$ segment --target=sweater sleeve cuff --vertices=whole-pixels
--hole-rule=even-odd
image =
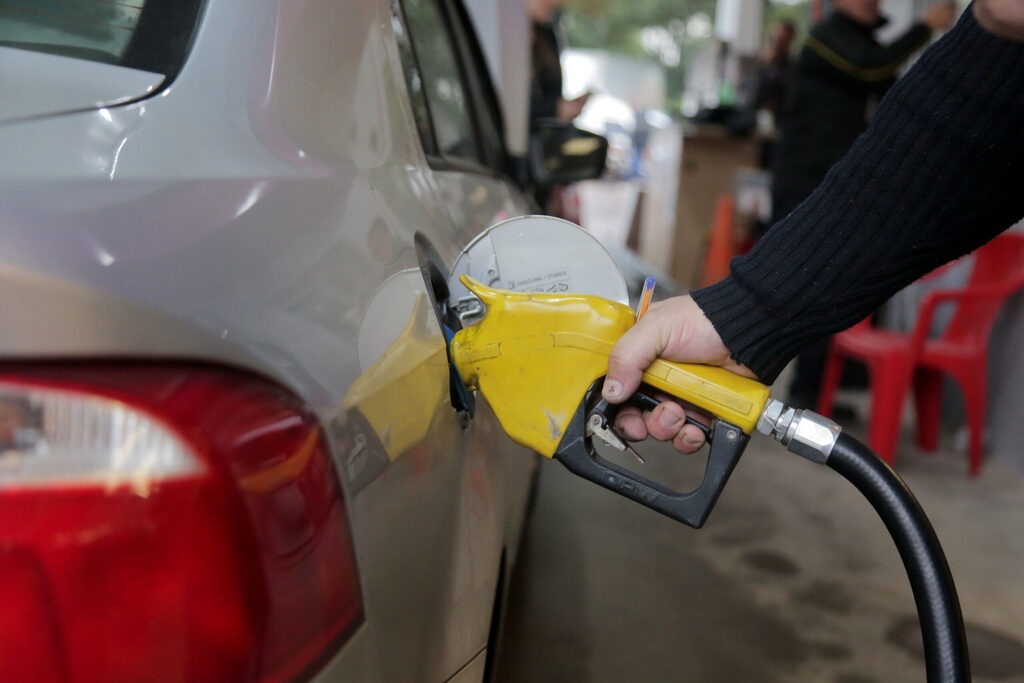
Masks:
[[[733,274],[716,284],[691,292],[692,297],[708,318],[730,352],[733,359],[747,367],[764,383],[771,384],[776,379],[788,362],[818,338],[813,331],[786,323],[781,312],[771,310],[771,306],[759,300],[756,292],[748,288]]]

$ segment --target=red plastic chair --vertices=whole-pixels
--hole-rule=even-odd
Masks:
[[[868,319],[834,336],[831,342],[818,407],[819,414],[830,416],[844,361],[849,357],[860,359],[868,366],[872,383],[872,400],[868,440],[871,447],[890,464],[894,462],[904,400],[913,379],[917,424],[917,443],[925,450],[934,451],[938,444],[941,403],[942,373],[948,373],[958,382],[963,395],[969,432],[969,473],[974,476],[980,471],[986,410],[988,341],[993,324],[1004,300],[1024,285],[1024,233],[1003,233],[975,252],[975,262],[966,288],[958,290],[933,290],[925,296],[914,330],[908,334],[871,327]],[[928,333],[936,308],[944,302],[956,302],[956,311],[941,337],[929,340]]]

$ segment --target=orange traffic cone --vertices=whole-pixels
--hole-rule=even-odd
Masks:
[[[713,284],[725,278],[729,272],[729,263],[734,255],[733,228],[733,219],[734,203],[731,195],[720,195],[717,201],[714,222],[707,251],[701,285],[703,287]]]

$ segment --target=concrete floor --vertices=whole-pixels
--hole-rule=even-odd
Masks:
[[[535,504],[513,581],[498,680],[504,683],[636,681],[818,681],[844,683],[924,681],[924,669],[912,598],[900,560],[880,520],[855,490],[831,470],[802,460],[758,435],[752,442],[704,529],[692,530],[577,478],[553,461],[543,465]],[[942,541],[955,578],[968,627],[975,681],[1024,681],[1024,479],[997,461],[989,461],[975,481],[966,477],[964,456],[946,452],[931,457],[916,451],[905,434],[897,467],[926,509]],[[692,488],[702,473],[704,458],[682,458],[656,446],[648,449],[648,465],[627,464],[677,489]]]

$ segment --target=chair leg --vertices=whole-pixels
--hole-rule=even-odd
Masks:
[[[926,368],[918,368],[914,375],[913,384],[916,413],[917,444],[922,449],[930,452],[937,450],[941,415],[942,383],[942,374],[938,371]]]
[[[957,377],[963,396],[969,434],[968,467],[970,476],[976,476],[980,472],[982,460],[984,443],[984,433],[987,405],[987,386],[986,369],[983,364],[980,369],[969,370]]]
[[[870,364],[872,380],[872,401],[868,440],[871,448],[884,460],[890,464],[894,464],[902,417],[903,404],[910,379],[908,364],[902,359]]]
[[[835,395],[840,382],[844,362],[844,358],[836,349],[833,344],[829,350],[822,379],[817,408],[817,412],[823,416],[828,417],[832,416]]]

